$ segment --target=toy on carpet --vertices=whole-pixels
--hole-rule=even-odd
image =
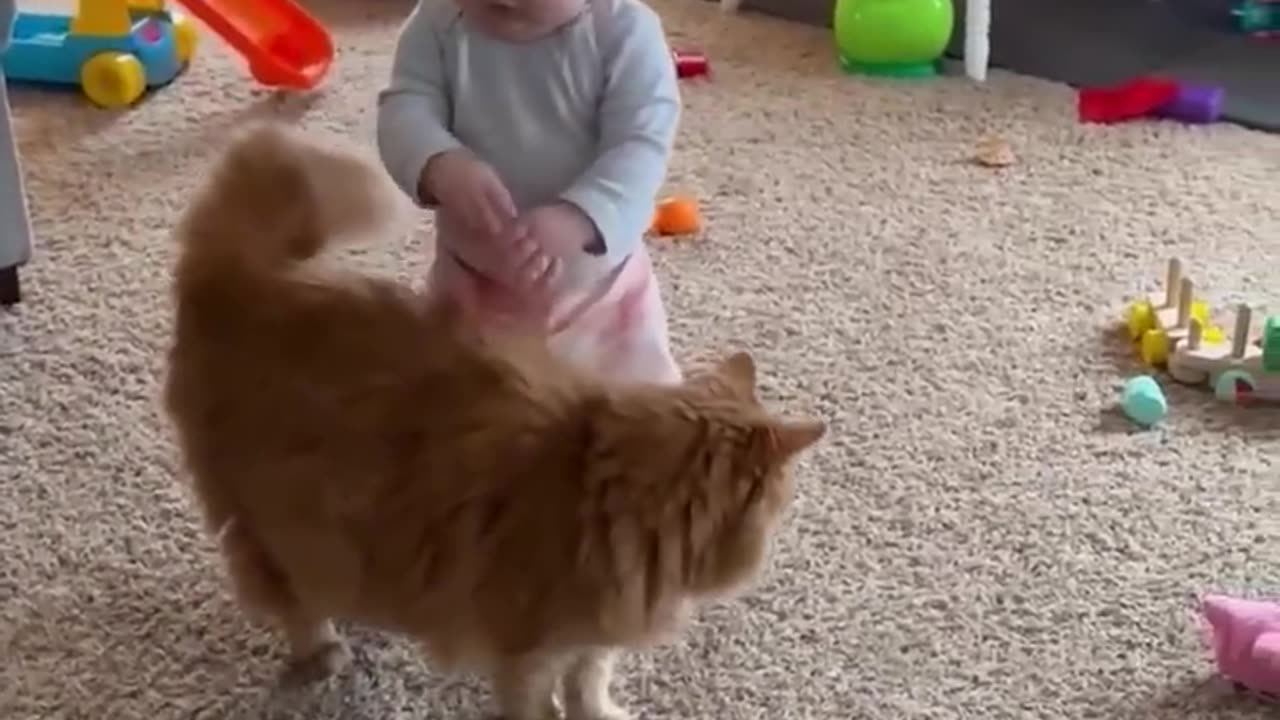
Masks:
[[[1191,385],[1208,384],[1218,399],[1243,405],[1280,402],[1280,315],[1265,318],[1261,338],[1251,343],[1252,310],[1247,304],[1237,306],[1234,332],[1229,341],[1204,342],[1202,322],[1193,318],[1187,336],[1175,345],[1167,361],[1167,368],[1171,377],[1181,383]]]
[[[1243,32],[1264,39],[1272,39],[1280,34],[1280,0],[1240,0],[1231,12],[1236,19],[1237,27]]]
[[[1144,76],[1114,87],[1085,87],[1078,90],[1078,112],[1081,121],[1092,123],[1116,123],[1151,118],[1169,119],[1191,124],[1204,124],[1216,122],[1221,115],[1225,92],[1221,87],[1185,84],[1167,78]]]
[[[77,0],[74,13],[18,12],[12,33],[12,43],[0,58],[0,69],[12,81],[80,87],[91,102],[106,108],[126,108],[139,100],[147,90],[168,85],[189,66],[197,44],[198,32],[194,21],[168,9],[166,0]],[[292,0],[184,0],[183,5],[248,61],[253,78],[267,86],[302,90],[315,87],[327,72],[335,52],[327,30]]]
[[[90,101],[102,107],[117,108],[131,106],[148,90],[170,84],[188,65],[196,48],[198,32],[193,21],[165,9],[162,2],[137,3],[124,0],[79,0],[74,14],[19,12],[14,23],[10,46],[0,58],[0,67],[10,81],[79,86]]]
[[[672,51],[672,54],[678,77],[682,79],[709,76],[710,72],[710,66],[708,58],[701,52],[677,49]]]
[[[835,0],[833,26],[840,65],[846,72],[877,76],[900,78],[923,78],[937,75],[940,61],[951,36],[954,24],[954,9],[952,0]]]
[[[294,90],[311,90],[318,86],[328,72],[335,56],[334,42],[326,27],[294,0],[181,0],[182,5],[205,24],[248,62],[250,73],[257,82],[267,87]]]
[[[1149,375],[1142,375],[1130,379],[1126,382],[1122,393],[1121,408],[1126,416],[1135,423],[1144,427],[1152,427],[1165,420],[1168,414],[1168,405],[1166,397],[1155,378]]]
[[[1184,277],[1182,260],[1173,257],[1168,263],[1164,292],[1151,293],[1145,298],[1131,304],[1126,314],[1126,324],[1130,340],[1136,342],[1141,361],[1150,367],[1163,368],[1174,345],[1189,334],[1192,318],[1198,320],[1202,327],[1202,340],[1206,342],[1220,342],[1223,337],[1221,330],[1209,325],[1209,309],[1206,303],[1194,298],[1194,284],[1190,278]]]
[[[1245,304],[1237,306],[1234,331],[1231,338],[1210,322],[1207,304],[1194,298],[1194,283],[1184,275],[1182,262],[1175,257],[1169,261],[1164,292],[1151,295],[1130,305],[1126,320],[1130,340],[1136,342],[1141,360],[1148,366],[1166,369],[1173,380],[1188,385],[1209,385],[1219,399],[1245,404],[1261,402],[1280,402],[1280,315],[1265,318],[1260,339],[1251,341],[1253,310]]]
[[[1219,674],[1243,689],[1274,695],[1280,694],[1280,604],[1266,601],[1235,598],[1223,595],[1211,594],[1202,599],[1201,611],[1207,623],[1210,642]]]
[[[701,220],[699,208],[696,200],[688,197],[673,197],[662,200],[657,204],[651,226],[651,230],[657,234],[666,236],[693,234],[701,228]]]

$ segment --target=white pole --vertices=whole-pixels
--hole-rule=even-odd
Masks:
[[[990,44],[991,0],[967,0],[966,7],[964,61],[966,74],[975,81],[984,82],[986,78],[989,64]]]

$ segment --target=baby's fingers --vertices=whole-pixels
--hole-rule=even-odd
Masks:
[[[562,267],[562,262],[560,258],[556,257],[551,257],[547,269],[539,280],[539,285],[543,287],[549,286],[557,280],[560,274]]]
[[[541,259],[529,280],[529,288],[540,291],[544,291],[554,283],[560,273],[561,265],[561,259],[540,254]]]
[[[489,202],[483,201],[479,203],[476,214],[478,229],[482,230],[487,236],[494,237],[501,233],[504,227],[501,217]]]
[[[528,290],[537,286],[551,264],[551,258],[540,252],[534,252],[517,260],[515,266],[515,276],[512,283],[522,290]]]
[[[490,189],[490,195],[496,209],[500,214],[504,221],[508,221],[515,218],[518,213],[518,209],[511,194],[505,185],[495,176],[493,184]]]
[[[503,230],[496,238],[501,248],[515,257],[521,262],[538,249],[530,235],[530,229],[527,223],[522,220],[518,219],[506,225]]]
[[[491,235],[496,236],[504,230],[516,218],[516,211],[512,200],[509,194],[501,184],[495,181],[484,188],[482,200],[483,215],[487,230]]]

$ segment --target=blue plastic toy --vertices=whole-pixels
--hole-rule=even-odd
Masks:
[[[1130,379],[1124,386],[1121,404],[1122,410],[1129,419],[1143,427],[1151,427],[1163,421],[1168,415],[1168,405],[1164,394],[1157,381],[1151,375],[1142,375]]]
[[[0,60],[0,67],[10,81],[79,86],[91,101],[103,107],[118,108],[133,105],[146,91],[169,84],[185,69],[194,51],[198,33],[192,21],[167,11],[162,0],[79,0],[75,15],[19,12],[12,33],[11,44]]]
[[[1232,11],[1240,30],[1246,33],[1268,36],[1280,32],[1280,0],[1241,0]]]

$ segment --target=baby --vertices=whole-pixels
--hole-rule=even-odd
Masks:
[[[675,68],[659,17],[641,0],[421,0],[400,32],[389,86],[379,95],[377,132],[381,161],[404,192],[436,213],[436,254],[429,281],[430,291],[455,298],[488,323],[533,323],[547,334],[552,350],[570,361],[617,380],[678,383],[682,375],[669,350],[666,314],[643,240],[667,166],[681,110]]]

